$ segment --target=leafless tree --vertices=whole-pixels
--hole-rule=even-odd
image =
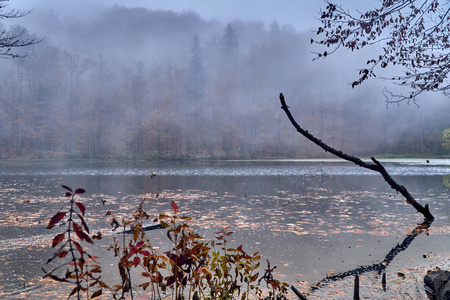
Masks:
[[[0,32],[0,57],[21,57],[24,55],[12,50],[14,49],[23,47],[39,43],[41,39],[34,37],[27,37],[25,34],[25,29],[19,30],[11,30],[13,31],[2,29]],[[25,12],[18,10],[6,10],[9,0],[0,0],[0,20],[7,19],[11,19],[23,17],[29,14],[32,11],[25,11]]]

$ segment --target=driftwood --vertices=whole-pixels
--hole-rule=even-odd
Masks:
[[[159,229],[166,228],[160,224],[156,224],[154,225],[150,225],[142,227],[141,231],[149,231]],[[121,232],[117,232],[117,234],[121,234],[125,233],[126,234],[130,234],[134,233],[134,230],[132,229],[128,230],[122,231]]]
[[[285,112],[290,121],[299,133],[320,147],[327,152],[329,152],[338,157],[351,162],[357,165],[380,173],[388,184],[395,190],[403,195],[409,205],[410,204],[419,212],[423,214],[425,221],[430,223],[434,220],[434,216],[430,212],[428,204],[424,206],[417,202],[404,186],[397,183],[389,174],[379,161],[372,157],[371,156],[372,163],[364,161],[357,157],[343,153],[343,152],[335,149],[326,144],[301,127],[295,120],[286,104],[283,94],[281,92],[279,96],[281,104],[281,107]]]

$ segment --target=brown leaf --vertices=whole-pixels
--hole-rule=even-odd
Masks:
[[[65,233],[63,233],[56,235],[53,239],[52,244],[52,248],[53,248],[64,240],[65,236]]]
[[[91,297],[91,299],[95,298],[101,295],[102,295],[102,290],[97,290],[99,291],[94,292]]]

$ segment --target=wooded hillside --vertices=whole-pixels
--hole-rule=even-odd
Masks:
[[[0,65],[0,129],[0,154],[3,159],[23,157],[30,158],[64,156],[90,158],[112,158],[137,157],[149,159],[198,157],[219,158],[315,157],[324,155],[307,142],[293,135],[293,129],[281,113],[278,98],[280,91],[288,96],[298,120],[318,137],[347,152],[358,155],[374,155],[384,153],[413,153],[436,155],[446,153],[441,144],[441,132],[450,126],[450,101],[444,96],[431,95],[419,102],[419,108],[414,105],[386,106],[382,92],[385,82],[379,81],[352,90],[353,60],[365,57],[337,55],[326,62],[312,61],[310,38],[314,32],[296,32],[293,28],[254,22],[238,21],[227,24],[204,19],[192,12],[180,13],[125,8],[116,6],[82,24],[60,18],[53,13],[40,20],[39,26],[26,29],[27,34],[45,39],[40,43],[20,50],[27,56],[3,61]],[[11,30],[24,30],[19,25]]]

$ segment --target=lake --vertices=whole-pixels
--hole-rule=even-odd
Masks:
[[[240,161],[140,163],[121,164],[100,162],[78,163],[0,162],[0,289],[5,295],[26,286],[38,284],[42,265],[52,253],[48,243],[57,231],[45,229],[46,224],[66,201],[62,184],[75,188],[83,188],[88,192],[79,198],[86,206],[87,220],[92,231],[109,228],[109,221],[105,214],[110,209],[119,217],[129,217],[143,199],[147,199],[144,208],[155,217],[160,213],[170,212],[170,202],[175,199],[183,214],[192,218],[192,225],[208,238],[228,225],[233,232],[232,243],[241,244],[250,252],[259,251],[263,256],[262,263],[269,259],[281,281],[305,286],[320,280],[332,272],[337,273],[381,262],[392,248],[403,241],[423,217],[399,195],[387,185],[379,174],[339,160],[257,160],[253,161]],[[394,178],[408,189],[418,202],[424,205],[428,203],[436,219],[431,227],[429,235],[420,234],[406,250],[396,255],[390,267],[393,273],[411,265],[432,268],[434,261],[425,258],[448,259],[450,227],[450,160],[401,159],[380,160]],[[161,230],[148,234],[163,247]],[[98,251],[103,254],[106,247],[99,247]]]

